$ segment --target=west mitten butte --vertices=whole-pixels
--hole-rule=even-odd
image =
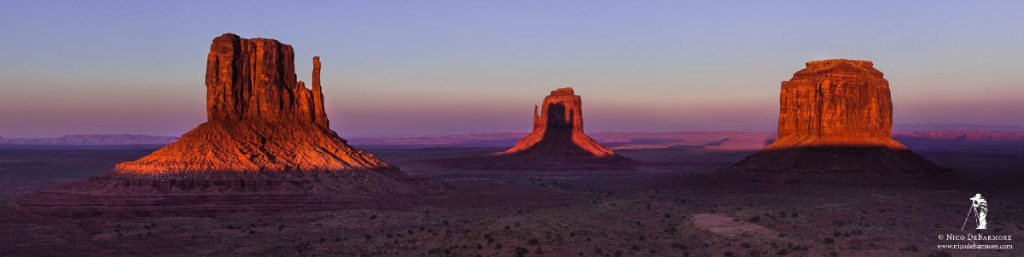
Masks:
[[[423,196],[446,191],[446,185],[410,176],[370,154],[354,148],[329,128],[320,83],[320,62],[318,56],[313,59],[312,90],[295,78],[292,47],[271,39],[245,39],[233,34],[225,34],[213,40],[208,58],[206,79],[208,120],[182,136],[179,140],[137,160],[118,164],[109,174],[19,197],[15,204],[30,213],[57,216],[67,216],[183,214],[207,215],[222,212],[267,212],[391,206],[424,201]]]
[[[329,122],[324,110],[324,98],[320,81],[320,57],[313,58],[312,89],[307,88],[302,81],[297,81],[294,69],[294,52],[292,46],[270,39],[245,39],[233,34],[225,34],[214,39],[208,54],[206,80],[208,121],[182,136],[180,140],[137,160],[118,164],[114,171],[123,174],[168,174],[219,171],[243,172],[266,171],[336,171],[356,169],[389,169],[390,165],[370,154],[353,148],[328,127]]]

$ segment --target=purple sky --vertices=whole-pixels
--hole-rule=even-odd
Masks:
[[[177,136],[205,120],[204,62],[211,38],[229,31],[245,37],[270,37],[295,46],[299,78],[308,82],[313,54],[322,56],[327,110],[334,128],[344,136],[526,131],[531,127],[532,108],[553,88],[571,86],[584,98],[587,131],[775,130],[780,81],[789,79],[806,61],[830,58],[869,59],[889,79],[894,97],[896,123],[963,123],[1024,125],[1024,16],[1024,1],[805,1],[357,1],[334,3],[263,1],[4,1],[0,22],[0,137],[42,137],[69,134],[124,133]]]

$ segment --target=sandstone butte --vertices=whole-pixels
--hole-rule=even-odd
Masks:
[[[357,169],[375,170],[393,167],[368,153],[353,148],[329,128],[329,121],[325,113],[320,74],[320,57],[313,57],[312,88],[307,88],[304,82],[296,80],[294,68],[294,52],[292,46],[270,39],[245,39],[233,34],[225,34],[214,39],[208,55],[206,72],[207,104],[207,121],[182,136],[179,140],[137,160],[117,164],[113,173],[124,175],[144,175],[198,173],[214,171],[241,172],[320,171],[337,171]]]
[[[888,82],[871,61],[832,59],[807,62],[805,68],[795,73],[791,80],[782,82],[780,98],[780,112],[778,124],[778,139],[759,152],[746,158],[732,167],[742,170],[810,171],[818,172],[839,171],[869,171],[886,173],[892,171],[911,173],[924,171],[930,174],[950,172],[915,154],[902,144],[892,138],[893,106]]]
[[[232,34],[225,34],[214,39],[208,56],[206,80],[208,120],[182,136],[179,140],[137,160],[117,164],[111,173],[75,183],[61,185],[18,197],[14,205],[28,213],[61,217],[162,215],[209,215],[222,212],[267,212],[396,206],[427,201],[426,196],[446,191],[446,185],[406,174],[370,154],[354,149],[328,127],[321,85],[319,58],[314,57],[311,90],[295,78],[292,47],[271,39],[244,39]]]
[[[531,133],[519,141],[511,148],[496,155],[503,156],[523,156],[547,158],[570,157],[589,157],[604,158],[617,157],[616,153],[594,140],[584,133],[582,113],[582,101],[580,96],[575,94],[571,86],[554,90],[549,95],[545,97],[538,113],[538,107],[534,105],[533,128]]]
[[[765,149],[769,150],[813,146],[859,146],[868,147],[875,146],[896,149],[907,149],[904,145],[892,139],[892,104],[888,81],[884,79],[882,73],[873,67],[873,63],[869,61],[834,59],[806,62],[806,68],[796,72],[791,80],[782,82],[780,101],[780,113],[778,127],[779,138]]]

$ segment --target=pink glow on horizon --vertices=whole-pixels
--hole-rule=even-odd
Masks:
[[[409,2],[373,1],[242,5],[219,1],[199,4],[162,2],[103,2],[13,1],[0,8],[0,109],[0,137],[47,137],[75,134],[126,133],[156,135],[180,135],[205,120],[205,58],[212,38],[228,31],[247,37],[275,38],[296,48],[296,73],[308,83],[313,54],[323,57],[323,82],[329,118],[343,136],[411,134],[450,134],[503,131],[529,131],[532,108],[552,89],[572,85],[583,98],[587,131],[688,131],[701,130],[768,131],[775,130],[780,81],[786,80],[807,61],[830,58],[870,59],[892,84],[895,123],[965,123],[1024,126],[1024,79],[1020,75],[1024,34],[1015,32],[1024,25],[1023,2],[763,2],[736,3],[669,1],[643,3],[554,1],[541,3],[470,1]],[[279,17],[281,13],[302,14],[300,19],[255,19],[251,17]]]

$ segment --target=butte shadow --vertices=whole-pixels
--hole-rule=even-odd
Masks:
[[[485,155],[439,160],[438,164],[443,167],[461,169],[494,170],[578,171],[591,170],[634,170],[639,163],[618,154],[586,135],[583,128],[582,107],[581,97],[575,94],[571,86],[554,90],[543,99],[542,107],[534,106],[533,129],[531,133],[517,142],[514,146],[504,151]]]
[[[411,201],[422,202],[424,196],[446,191],[448,186],[408,175],[371,154],[354,148],[329,128],[320,81],[320,57],[313,58],[312,90],[295,77],[293,47],[271,39],[245,39],[233,34],[225,34],[213,40],[208,57],[206,76],[208,121],[183,135],[179,140],[137,160],[117,164],[109,174],[23,196],[16,200],[17,207],[29,213],[68,217],[107,215],[121,216],[170,214],[203,215],[237,211],[258,212],[399,206]]]
[[[906,146],[892,138],[892,103],[888,82],[870,61],[834,59],[808,62],[805,68],[795,73],[791,80],[782,82],[778,131],[779,138],[761,150],[724,170],[756,172],[763,175],[790,174],[799,177],[814,175],[849,177],[892,177],[896,178],[919,177],[924,178],[939,177],[954,174],[951,170],[940,167],[911,151]]]

